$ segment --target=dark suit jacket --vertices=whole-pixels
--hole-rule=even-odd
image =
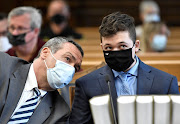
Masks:
[[[30,66],[30,64],[23,60],[13,57],[10,56],[5,53],[0,53],[0,124],[7,124],[12,114],[16,107],[21,96],[22,91],[23,91],[28,74]],[[51,92],[46,92],[48,93],[44,96],[29,120],[28,124],[57,124],[55,123],[61,124],[65,124],[69,115],[70,111],[68,106],[64,100],[59,94],[56,90]]]
[[[109,93],[108,86],[105,80],[105,76],[108,74],[110,75],[112,96],[113,97],[114,107],[117,116],[117,103],[116,98],[117,100],[117,95],[114,81],[113,76],[113,74],[109,66],[105,65],[105,66],[83,77],[82,77],[76,81],[76,85],[74,102],[72,107],[72,111],[69,119],[69,123],[72,124],[89,124],[93,123],[93,122],[90,109],[89,101],[92,97]],[[145,64],[141,61],[139,60],[138,74],[137,81],[137,94],[179,94],[178,87],[177,78],[174,76],[154,68]]]

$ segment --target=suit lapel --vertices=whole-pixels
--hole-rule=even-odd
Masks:
[[[25,85],[26,80],[28,75],[30,64],[28,64],[26,65],[21,66],[17,69],[18,70],[14,72],[10,78],[9,91],[8,89],[7,99],[5,103],[5,105],[1,115],[1,121],[4,122],[8,122],[18,103],[20,98]]]
[[[115,86],[114,77],[112,72],[110,68],[108,67],[110,66],[105,65],[103,70],[100,74],[99,78],[99,82],[103,92],[103,94],[109,94],[108,84],[107,83],[105,79],[105,76],[108,75],[109,75],[110,80],[110,84],[112,95],[112,96],[114,107],[116,114],[117,116],[117,94]]]
[[[47,92],[47,93],[42,99],[40,103],[37,107],[30,119],[29,118],[28,124],[33,124],[37,123],[38,124],[42,124],[50,115],[52,106],[52,102],[50,92]],[[39,116],[40,114],[41,116],[41,117]]]
[[[140,64],[138,69],[138,73],[137,86],[137,94],[149,94],[150,92],[150,91],[152,84],[154,76],[154,75],[150,73],[151,69],[141,61],[139,61],[140,63],[138,64]]]

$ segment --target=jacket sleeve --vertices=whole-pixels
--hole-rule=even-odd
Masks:
[[[86,123],[90,124],[93,123],[92,120],[91,112],[90,110],[89,99],[84,90],[83,85],[85,85],[85,83],[79,79],[78,79],[75,84],[76,84],[75,93],[75,95],[73,103],[72,109],[69,120],[69,124],[82,124]]]
[[[178,82],[176,77],[174,75],[170,83],[170,86],[168,94],[179,94]]]

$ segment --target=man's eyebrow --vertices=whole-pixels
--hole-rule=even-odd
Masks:
[[[120,41],[120,42],[117,43],[119,44],[123,43],[127,44],[128,43],[124,41]],[[104,45],[112,45],[108,43],[107,43]]]
[[[103,46],[110,45],[112,45],[108,43]]]
[[[126,43],[127,44],[125,41],[121,41],[118,43]]]
[[[122,41],[117,44],[126,44],[127,46],[128,43],[124,41]]]
[[[65,54],[70,54],[73,60],[77,60],[76,59],[70,52],[66,52]]]

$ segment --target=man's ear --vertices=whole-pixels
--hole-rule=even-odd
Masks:
[[[137,53],[140,49],[139,50],[140,46],[140,41],[138,40],[136,40],[135,45],[135,52]]]
[[[101,42],[100,45],[103,51],[103,47]]]
[[[49,54],[50,52],[50,51],[48,47],[44,47],[41,51],[40,56],[43,60],[45,60]]]
[[[39,35],[40,29],[39,28],[35,28],[34,31],[37,36]]]
[[[100,36],[101,43],[100,44],[100,45],[103,51],[103,45],[102,41],[104,37]]]

